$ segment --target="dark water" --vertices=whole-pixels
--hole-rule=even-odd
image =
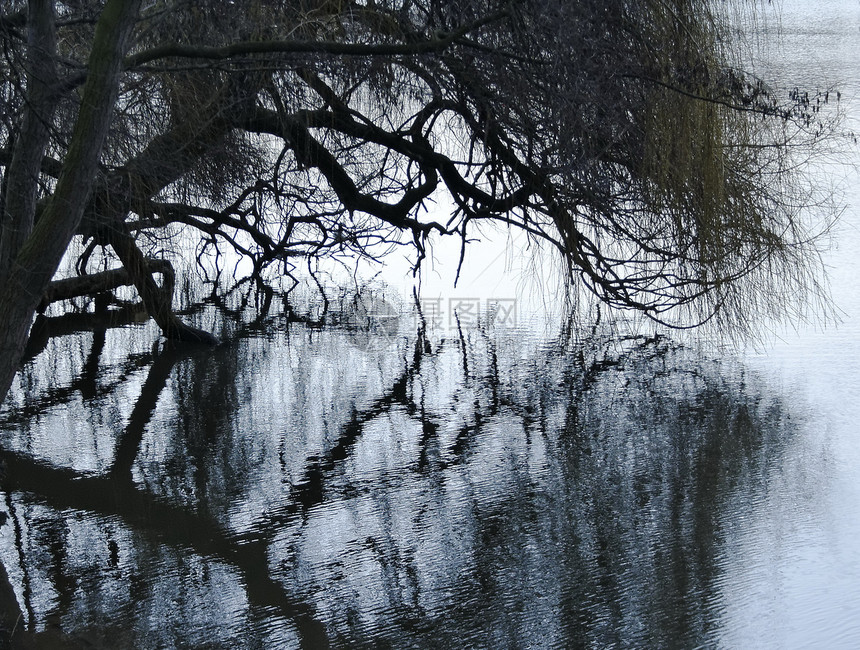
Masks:
[[[803,424],[793,405],[743,366],[673,346],[663,339],[632,338],[622,342],[538,340],[519,330],[411,333],[407,324],[396,337],[293,325],[288,330],[244,337],[213,351],[121,353],[130,340],[149,341],[147,328],[58,338],[25,372],[2,422],[7,471],[1,556],[22,605],[22,621],[33,631],[55,624],[73,637],[104,647],[575,647],[693,647],[718,643],[725,603],[723,560],[744,517],[767,497],[771,477]]]

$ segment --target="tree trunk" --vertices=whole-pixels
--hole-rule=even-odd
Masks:
[[[20,363],[36,308],[57,268],[79,224],[91,190],[116,99],[119,78],[127,42],[136,20],[141,0],[108,0],[98,20],[88,64],[87,80],[83,90],[81,105],[66,158],[54,192],[43,214],[11,264],[8,276],[0,289],[0,400],[4,399]]]
[[[49,126],[54,111],[56,87],[56,72],[55,68],[56,38],[54,19],[53,0],[31,0],[28,4],[28,57],[27,100],[23,110],[24,114],[4,181],[0,220],[0,283],[4,283],[14,260],[33,228],[36,209],[38,183],[43,157],[49,141]]]

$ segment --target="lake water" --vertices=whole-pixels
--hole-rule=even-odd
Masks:
[[[844,165],[818,171],[842,182],[848,206],[826,260],[842,323],[837,327],[801,326],[746,352],[671,342],[662,336],[569,338],[527,320],[487,328],[447,321],[431,328],[408,316],[363,328],[309,326],[273,318],[257,327],[226,323],[231,343],[213,350],[162,350],[152,324],[50,338],[21,374],[0,416],[6,491],[1,493],[0,560],[9,578],[0,588],[0,605],[20,609],[19,626],[82,647],[419,648],[566,648],[587,647],[860,648],[860,272],[860,177]],[[860,3],[829,0],[815,3],[785,2],[781,11],[782,47],[769,49],[761,67],[801,86],[839,83],[851,129],[860,115]],[[763,9],[762,30],[777,26],[770,9]],[[221,322],[207,311],[202,324]]]

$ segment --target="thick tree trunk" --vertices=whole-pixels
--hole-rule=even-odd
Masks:
[[[81,106],[61,173],[53,195],[44,212],[9,268],[6,280],[0,288],[0,400],[4,399],[20,363],[36,308],[57,268],[78,226],[87,203],[117,95],[118,82],[127,42],[135,23],[141,0],[108,0],[96,26],[92,49],[88,63],[88,76],[83,90]]]
[[[24,115],[4,181],[0,220],[0,284],[4,283],[15,258],[32,231],[36,209],[38,183],[43,157],[49,141],[49,128],[55,104],[56,82],[55,60],[56,46],[53,0],[31,0],[28,4],[28,56],[27,101],[23,109]]]

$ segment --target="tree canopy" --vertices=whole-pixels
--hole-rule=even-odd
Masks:
[[[379,259],[395,248],[412,246],[417,267],[434,237],[459,237],[465,249],[473,233],[487,222],[518,230],[557,253],[567,269],[569,292],[679,328],[712,321],[726,328],[744,328],[756,314],[783,315],[816,285],[816,242],[802,215],[813,201],[796,175],[804,154],[832,132],[820,109],[831,93],[777,93],[764,81],[744,72],[724,4],[707,0],[247,0],[153,0],[149,2],[10,0],[0,14],[0,171],[0,288],[0,396],[8,389],[38,305],[69,295],[49,286],[64,256],[73,249],[80,277],[119,264],[168,338],[211,340],[175,317],[170,295],[152,279],[231,252],[250,262],[252,282],[273,291],[288,291],[311,259],[357,257]],[[454,206],[443,215],[436,205]]]

